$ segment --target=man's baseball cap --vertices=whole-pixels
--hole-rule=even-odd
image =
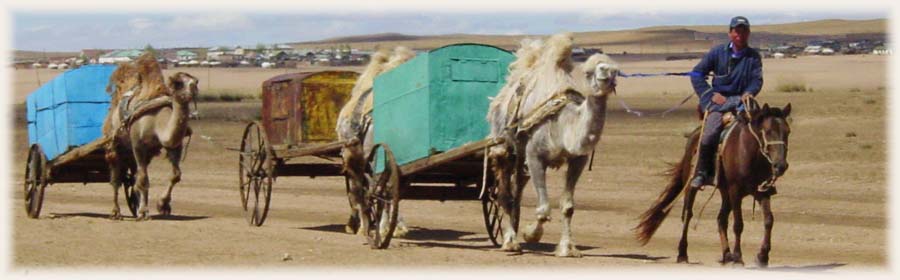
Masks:
[[[749,20],[745,17],[741,16],[736,16],[731,19],[729,29],[732,29],[742,25],[747,27],[748,29],[750,26]]]

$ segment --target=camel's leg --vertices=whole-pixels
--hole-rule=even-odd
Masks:
[[[151,158],[146,150],[136,147],[133,150],[135,160],[137,164],[136,181],[135,190],[137,190],[140,195],[140,197],[137,218],[136,220],[141,221],[150,219],[148,206],[149,188],[148,166]]]
[[[697,189],[687,186],[686,189],[687,192],[684,199],[683,220],[683,227],[681,241],[680,239],[678,250],[679,251],[677,259],[677,263],[688,263],[689,260],[687,252],[688,244],[688,233],[690,221],[693,215],[693,204],[697,193]]]
[[[566,185],[563,193],[560,199],[560,210],[563,217],[561,238],[556,250],[556,255],[562,257],[582,257],[581,253],[576,247],[576,243],[572,237],[571,228],[571,221],[575,210],[574,195],[575,187],[587,163],[588,158],[587,155],[568,159],[568,164],[566,178]]]
[[[731,212],[731,206],[729,197],[725,191],[719,191],[722,199],[722,204],[719,213],[717,217],[718,226],[718,230],[722,252],[722,258],[719,263],[725,264],[733,261],[732,254],[731,256],[730,246],[727,233],[728,228],[729,216]]]
[[[539,242],[543,234],[543,224],[550,221],[550,206],[548,198],[546,183],[546,165],[535,155],[538,153],[529,153],[525,162],[528,168],[533,181],[532,182],[538,198],[536,210],[536,221],[528,226],[524,233],[524,238],[526,242],[533,243]]]
[[[110,219],[115,220],[121,220],[122,218],[120,210],[120,206],[118,200],[119,189],[122,184],[123,166],[118,162],[109,165],[110,173],[110,183],[112,187],[113,191],[113,199],[114,205],[111,212]]]
[[[167,216],[171,214],[171,196],[174,186],[180,181],[181,177],[180,162],[184,146],[180,146],[172,149],[167,149],[166,153],[168,161],[169,161],[172,167],[172,173],[169,179],[169,185],[165,194],[160,199],[157,205],[157,209],[161,215]]]
[[[771,233],[774,221],[774,217],[771,210],[770,200],[770,196],[764,196],[758,201],[761,207],[764,215],[764,224],[765,230],[764,237],[759,254],[757,256],[757,264],[763,268],[768,266],[769,258],[769,252],[771,248]]]
[[[497,187],[498,189],[497,201],[503,216],[501,223],[503,234],[501,250],[506,251],[511,251],[516,252],[521,251],[521,247],[516,238],[516,227],[514,226],[515,208],[519,206],[516,202],[516,194],[518,191],[518,185],[510,180],[514,175],[515,163],[504,159],[499,159],[497,177],[499,178]]]
[[[734,250],[732,254],[734,264],[737,265],[743,266],[741,247],[741,236],[743,229],[743,221],[741,207],[741,198],[736,191],[730,194],[731,197],[733,208],[732,210],[734,219],[733,230],[735,238]],[[738,186],[730,186],[736,190]]]

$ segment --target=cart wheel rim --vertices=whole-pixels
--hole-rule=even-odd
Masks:
[[[261,127],[257,122],[251,122],[246,128],[242,139],[241,148],[239,159],[239,190],[241,197],[241,204],[248,222],[251,226],[261,226],[265,221],[271,200],[272,182],[272,174],[266,170],[272,166],[273,154],[268,144],[267,137]]]
[[[43,195],[46,183],[43,179],[43,174],[45,167],[45,158],[39,146],[33,145],[29,150],[28,159],[26,162],[25,179],[23,186],[23,193],[26,212],[30,218],[38,218],[42,207]]]
[[[139,204],[140,198],[140,194],[136,191],[134,187],[135,183],[134,174],[132,169],[128,168],[123,175],[124,177],[122,180],[123,184],[126,203],[129,210],[133,217],[137,217],[137,211]]]
[[[381,174],[371,174],[365,188],[365,193],[366,221],[368,225],[367,239],[371,248],[376,249],[386,249],[389,245],[398,221],[400,195],[401,175],[393,154],[387,145],[379,144],[373,147],[371,152],[367,159],[368,165],[366,171],[370,173],[374,171],[374,166],[375,154],[380,146],[384,151],[385,168]]]
[[[488,186],[488,194],[482,199],[483,213],[486,230],[493,245],[498,247],[501,245],[502,227],[503,216],[497,200],[497,195],[498,191],[496,186]]]

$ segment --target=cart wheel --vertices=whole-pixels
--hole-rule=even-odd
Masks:
[[[25,210],[29,218],[38,219],[42,206],[44,191],[47,184],[45,176],[47,161],[39,145],[35,144],[30,148],[25,170],[24,193]]]
[[[365,191],[365,205],[367,214],[365,218],[369,226],[366,235],[371,248],[376,249],[384,249],[388,247],[394,231],[397,225],[398,219],[400,195],[400,170],[396,162],[392,152],[386,144],[378,144],[373,147],[367,158],[367,185]],[[375,174],[375,164],[378,159],[376,156],[379,146],[384,150],[384,169],[382,173]],[[380,225],[384,225],[387,227],[383,232]]]
[[[124,189],[124,193],[126,201],[126,204],[129,210],[133,217],[137,217],[137,209],[139,205],[139,193],[134,189],[135,182],[134,171],[130,168],[126,168],[122,181]]]
[[[257,121],[248,124],[244,132],[241,144],[239,163],[239,185],[241,197],[241,201],[244,212],[248,222],[252,226],[261,226],[265,221],[269,207],[272,189],[273,163],[274,154],[269,145],[266,135]]]
[[[502,229],[501,225],[503,220],[502,212],[497,200],[499,189],[496,185],[496,180],[490,180],[486,187],[486,191],[482,199],[482,204],[484,221],[489,238],[494,245],[498,247],[501,245]]]

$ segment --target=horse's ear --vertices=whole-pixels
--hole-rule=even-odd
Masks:
[[[792,108],[790,103],[788,103],[782,110],[785,118],[786,118],[790,115],[791,109]]]
[[[764,112],[770,111],[768,110],[770,109],[768,104],[766,103],[765,103],[762,108],[761,111]]]

